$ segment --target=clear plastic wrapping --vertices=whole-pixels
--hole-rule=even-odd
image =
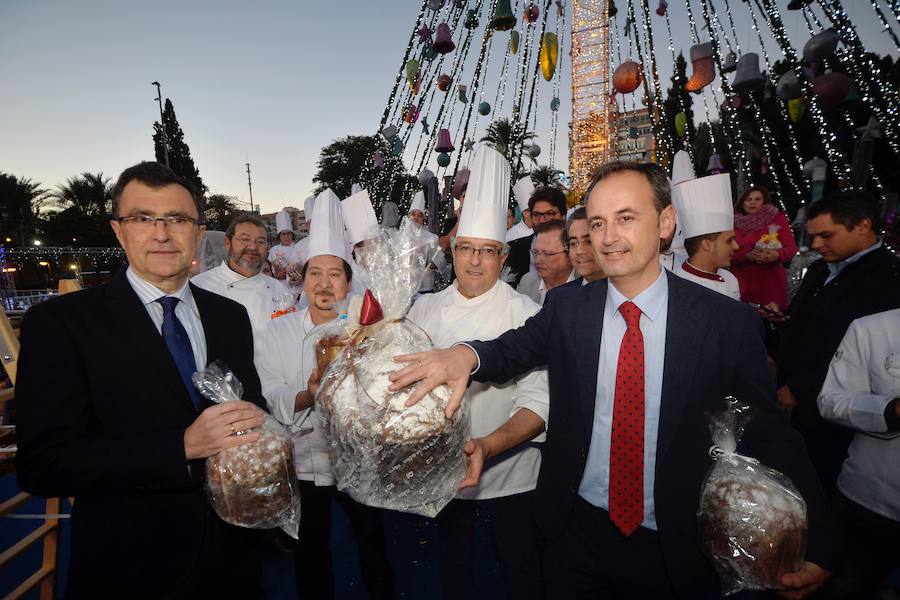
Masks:
[[[461,409],[449,420],[443,413],[451,394],[448,386],[440,386],[412,407],[404,406],[413,389],[389,392],[389,375],[403,366],[393,361],[394,356],[433,349],[432,343],[423,331],[403,318],[418,287],[426,265],[423,246],[418,243],[422,232],[405,219],[399,230],[384,229],[373,239],[367,241],[359,255],[359,262],[369,275],[371,292],[381,309],[382,319],[372,318],[372,306],[357,299],[351,302],[346,316],[323,330],[316,346],[320,367],[330,360],[324,371],[316,398],[316,412],[329,439],[329,451],[338,488],[363,504],[433,517],[455,496],[459,483],[465,476],[463,446],[469,435],[468,402],[464,401]]]
[[[714,460],[703,483],[698,514],[699,526],[704,548],[721,578],[723,594],[727,595],[746,590],[782,589],[781,578],[785,573],[798,571],[803,562],[806,549],[807,511],[806,503],[790,480],[780,472],[762,465],[755,459],[736,453],[737,445],[750,416],[750,406],[733,398],[727,398],[727,407],[721,414],[709,416],[713,444],[710,453]]]
[[[268,414],[263,424],[257,428],[236,433],[241,436],[252,431],[261,434],[256,441],[225,449],[206,460],[206,486],[209,499],[218,516],[230,524],[248,528],[261,529],[280,528],[293,538],[297,538],[300,516],[300,499],[293,462],[293,443],[288,431]],[[242,384],[222,362],[218,361],[192,376],[194,384],[205,397],[216,403],[240,400],[243,393]]]

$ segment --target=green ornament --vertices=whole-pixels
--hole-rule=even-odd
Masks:
[[[404,146],[402,142],[399,137],[394,137],[391,141],[391,155],[398,157],[402,155],[404,150]]]
[[[687,124],[687,117],[684,112],[680,112],[675,115],[675,126],[676,132],[679,137],[683,137],[685,135]]]
[[[406,74],[407,82],[410,88],[414,88],[416,83],[420,68],[419,62],[415,59],[410,59],[407,63],[405,68]]]
[[[560,105],[560,100],[558,97],[554,97],[551,101],[550,103],[550,107],[551,111],[557,111]]]
[[[431,62],[435,58],[437,54],[431,44],[427,44],[424,50],[423,55],[424,60]]]
[[[519,47],[520,36],[518,31],[514,30],[510,32],[509,47],[510,53],[513,55],[517,54]]]
[[[445,167],[449,166],[450,162],[450,155],[446,153],[440,153],[437,158],[437,164],[441,167]]]
[[[481,102],[479,105],[478,110],[479,114],[484,116],[489,114],[491,110],[491,105],[487,102]]]

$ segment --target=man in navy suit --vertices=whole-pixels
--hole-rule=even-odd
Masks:
[[[111,223],[130,265],[109,284],[54,299],[29,309],[22,324],[19,374],[16,388],[18,440],[17,474],[20,487],[39,496],[75,496],[67,598],[262,598],[259,563],[253,532],[226,524],[214,514],[204,492],[204,461],[222,450],[258,439],[259,433],[234,434],[262,424],[265,405],[254,364],[252,335],[247,310],[233,301],[188,284],[190,270],[204,232],[200,195],[188,183],[162,164],[146,162],[124,170],[114,189]],[[215,405],[199,395],[190,382],[191,374],[215,360],[223,360],[243,384],[244,400]]]
[[[782,575],[783,597],[800,599],[814,592],[827,579],[835,554],[824,497],[799,435],[793,431],[776,404],[774,383],[767,367],[760,320],[750,308],[661,270],[658,258],[659,241],[671,235],[675,224],[667,177],[657,165],[619,162],[601,166],[589,186],[587,211],[592,247],[607,279],[580,286],[564,286],[550,293],[541,311],[522,326],[490,342],[471,342],[444,350],[396,357],[409,365],[392,375],[395,390],[420,381],[410,404],[441,383],[448,383],[454,392],[447,413],[457,409],[469,380],[502,382],[535,367],[548,365],[551,403],[547,437],[536,495],[536,516],[547,541],[545,569],[549,598],[705,598],[718,594],[718,581],[702,550],[696,517],[703,479],[711,463],[709,452],[712,443],[705,414],[722,410],[725,396],[734,395],[752,406],[754,417],[745,430],[739,450],[788,475],[806,499],[809,513],[808,552],[800,571]]]

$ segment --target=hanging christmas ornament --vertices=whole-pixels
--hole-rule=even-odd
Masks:
[[[811,193],[810,204],[814,203],[822,197],[827,174],[827,162],[815,155],[813,158],[806,162],[803,166],[804,175],[810,180]]]
[[[532,143],[528,148],[528,154],[531,159],[535,159],[541,154],[541,149],[539,145]]]
[[[404,145],[402,141],[399,137],[393,137],[391,141],[391,154],[396,157],[402,156],[404,149]]]
[[[837,109],[847,98],[851,89],[851,81],[845,74],[836,72],[828,72],[814,79],[812,84],[813,90],[817,97],[820,106],[825,110],[831,111]]]
[[[722,66],[722,73],[730,73],[735,71],[737,67],[737,59],[736,55],[733,51],[729,52]]]
[[[438,139],[435,148],[435,152],[442,153],[446,153],[453,152],[455,149],[451,141],[449,129],[445,128],[440,128],[438,135]]]
[[[431,29],[426,25],[423,25],[417,32],[419,39],[418,43],[420,44],[430,42],[432,33],[433,33]]]
[[[532,24],[536,22],[539,17],[540,11],[537,5],[531,2],[525,9],[524,14],[524,18],[527,23]]]
[[[639,64],[629,58],[615,69],[613,76],[613,88],[616,92],[624,94],[630,93],[636,90],[640,85],[643,79],[643,71]]]
[[[475,9],[468,9],[466,18],[464,22],[464,27],[468,29],[474,29],[478,27],[480,23],[478,17],[477,13]]]
[[[550,81],[555,73],[558,55],[558,39],[556,33],[548,32],[544,34],[541,44],[539,57],[541,73],[546,81]]]
[[[424,48],[423,54],[423,58],[427,61],[432,61],[437,55],[432,44],[427,44]]]
[[[441,91],[445,92],[451,88],[452,82],[452,78],[446,74],[441,74],[437,79],[437,88]]]
[[[721,161],[721,156],[717,153],[713,153],[710,157],[706,170],[708,174],[718,174],[724,172],[724,167]]]
[[[799,79],[794,69],[790,69],[783,75],[779,78],[776,87],[776,93],[782,100],[789,101],[795,99],[800,98],[802,94],[802,87]],[[812,80],[812,73],[810,69],[804,67],[804,74],[808,80]]]
[[[798,123],[804,116],[806,108],[806,103],[803,97],[787,100],[789,117],[792,123]]]
[[[438,25],[435,36],[435,40],[432,46],[435,52],[441,54],[446,54],[453,51],[456,48],[452,38],[452,33],[448,24],[445,22]]]
[[[437,158],[437,164],[441,167],[445,167],[449,166],[450,162],[450,158],[449,154],[445,153],[440,153]]]
[[[416,82],[418,77],[420,66],[418,60],[414,59],[410,59],[406,65],[406,76],[407,82],[410,88],[415,88]]]
[[[882,138],[881,125],[875,118],[870,116],[866,125],[855,129],[860,135],[854,146],[851,170],[852,180],[857,187],[863,189],[867,186],[870,172],[875,141]]]
[[[608,0],[608,18],[612,18],[616,16],[618,10],[615,4],[614,0]]]
[[[517,30],[510,31],[509,47],[511,55],[516,55],[518,51],[519,47],[520,36]]]
[[[558,97],[553,97],[550,103],[550,109],[555,112],[559,109],[560,103],[560,101]]]
[[[742,105],[742,101],[740,95],[734,94],[729,96],[724,99],[720,106],[721,111],[725,112],[738,109]]]
[[[505,31],[514,27],[516,23],[516,18],[512,12],[509,0],[497,0],[493,14],[488,26],[491,29],[499,31]]]
[[[812,37],[803,47],[803,58],[806,62],[811,63],[819,62],[833,55],[840,40],[834,29],[828,29],[820,32]]]
[[[690,57],[693,67],[693,72],[690,78],[684,86],[686,91],[696,93],[715,79],[715,71],[713,57],[713,49],[711,41],[693,45],[690,50]]]
[[[680,112],[675,115],[675,128],[676,132],[679,137],[684,137],[687,127],[687,116],[685,112]]]
[[[565,16],[565,5],[563,1],[561,0],[555,0],[555,2],[557,13],[558,18],[561,18]]]
[[[658,16],[665,16],[667,10],[668,4],[665,0],[659,0],[659,4],[655,11]]]
[[[411,104],[405,107],[402,113],[402,117],[405,122],[410,124],[415,123],[418,118],[419,114],[419,110],[417,106]]]
[[[373,164],[376,169],[384,169],[384,157],[380,151],[376,151],[372,156]]]
[[[436,11],[440,10],[444,4],[444,0],[429,0],[428,5],[429,9]]]
[[[467,85],[463,84],[458,84],[457,88],[458,94],[458,100],[463,103],[468,103],[467,95]]]
[[[423,133],[426,135],[430,135],[430,127],[427,121],[427,117],[422,117],[421,122],[422,130],[423,128]]]
[[[389,142],[396,137],[399,131],[395,125],[390,125],[386,127],[381,131],[382,136]]]
[[[466,139],[463,145],[464,149],[464,151],[468,152],[472,151],[474,147],[474,143],[475,143],[473,139]]]
[[[732,88],[739,93],[745,94],[757,89],[761,88],[765,80],[760,71],[759,64],[759,56],[755,53],[746,53],[741,56],[738,61],[734,80],[732,84]]]
[[[484,101],[479,104],[478,109],[479,114],[483,116],[487,115],[491,112],[491,107],[489,103]]]

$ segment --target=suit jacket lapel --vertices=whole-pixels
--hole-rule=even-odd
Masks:
[[[671,443],[690,392],[690,386],[697,365],[697,361],[691,349],[701,347],[708,317],[706,313],[695,309],[693,305],[697,297],[697,292],[692,285],[667,271],[669,289],[667,315],[667,326],[657,448],[657,456],[663,456]]]
[[[571,317],[577,320],[575,326],[575,346],[577,366],[579,397],[587,439],[590,440],[592,434],[596,395],[599,355],[608,282],[604,281],[590,284],[581,288],[584,309]]]
[[[130,350],[136,353],[136,360],[155,372],[171,389],[173,398],[177,398],[179,403],[196,415],[196,409],[182,381],[176,365],[161,335],[157,330],[140,299],[134,291],[123,272],[111,281],[107,288],[108,313],[114,322],[115,330],[121,332],[130,339]]]
[[[198,310],[203,328],[207,349],[207,363],[211,363],[220,356],[219,352],[218,335],[219,331],[210,320],[212,320],[211,313],[213,309],[207,299],[208,292],[192,284],[189,284],[190,289]],[[199,371],[208,365],[197,365]]]

